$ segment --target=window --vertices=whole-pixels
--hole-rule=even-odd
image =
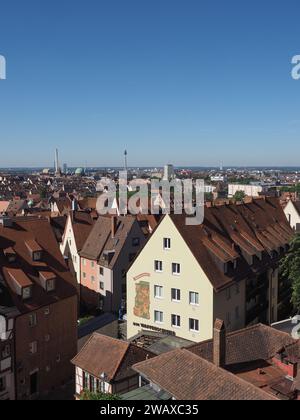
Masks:
[[[69,244],[71,247],[72,243],[71,239],[69,239],[69,240]]]
[[[240,316],[240,309],[238,305],[235,309],[235,316],[236,320],[239,320]]]
[[[37,352],[37,343],[35,340],[34,342],[30,343],[29,348],[30,354],[36,354]]]
[[[89,374],[85,372],[83,372],[83,389],[85,390],[89,389],[89,380],[90,382]]]
[[[154,265],[156,273],[157,272],[162,272],[163,270],[163,265],[162,261],[158,261],[156,260]]]
[[[31,287],[26,287],[22,289],[22,298],[25,300],[30,298],[31,296]]]
[[[229,300],[231,299],[231,288],[230,287],[226,289],[226,299]]]
[[[100,267],[99,272],[100,270],[100,275],[103,276],[104,274],[104,268],[102,267]]]
[[[33,255],[33,260],[36,261],[40,261],[42,257],[42,253],[40,252],[34,252]]]
[[[29,317],[29,326],[32,327],[36,326],[37,324],[37,316],[34,312],[33,314],[30,314]]]
[[[95,265],[93,261],[91,263],[91,268],[94,268]]]
[[[181,317],[178,315],[174,315],[173,313],[171,317],[172,321],[172,327],[174,327],[179,328],[181,325]]]
[[[163,312],[157,311],[154,312],[154,317],[155,323],[157,323],[162,324],[163,322]]]
[[[45,307],[44,314],[46,316],[48,316],[50,313],[50,309],[48,306],[46,309]]]
[[[171,291],[171,297],[172,301],[179,302],[180,302],[181,298],[181,293],[180,289],[176,289],[172,288]]]
[[[181,268],[180,264],[174,263],[172,265],[172,274],[175,275],[180,275],[181,269]]]
[[[140,246],[140,239],[138,238],[133,238],[132,241],[132,246],[135,247]]]
[[[0,392],[2,392],[6,390],[6,377],[4,376],[5,377],[0,377]]]
[[[82,262],[83,266],[86,266],[86,260],[84,259],[82,259]]]
[[[61,359],[61,357],[59,353],[56,358],[56,362],[59,363],[60,363]]]
[[[2,357],[3,359],[8,358],[11,354],[11,349],[9,344],[5,346],[2,351]]]
[[[92,280],[90,281],[95,282],[95,278],[92,274],[91,279]]]
[[[90,377],[90,390],[92,393],[96,393],[97,391],[97,381],[95,377],[91,376]]]
[[[154,294],[155,298],[160,298],[160,300],[163,296],[163,287],[161,286],[155,285],[154,288]]]
[[[199,293],[194,292],[190,292],[189,295],[189,301],[190,305],[199,305]]]
[[[53,278],[52,280],[48,280],[47,283],[47,292],[51,292],[55,290],[55,281]]]
[[[199,320],[193,319],[189,319],[189,327],[190,331],[195,332],[199,332]]]
[[[74,254],[73,259],[73,260],[76,265],[77,259],[75,255]]]
[[[104,290],[104,282],[101,281],[100,284],[100,290]]]
[[[83,272],[83,279],[86,279],[86,274],[87,273]]]
[[[164,238],[163,243],[164,250],[170,250],[171,248],[171,239],[169,238]]]

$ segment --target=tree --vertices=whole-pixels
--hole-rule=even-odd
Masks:
[[[242,191],[237,191],[234,195],[234,197],[233,197],[235,201],[240,202],[244,201],[243,200],[246,196],[244,192]]]
[[[298,234],[291,240],[289,252],[286,255],[282,260],[280,266],[280,275],[286,280],[291,282],[292,286],[292,303],[296,311],[300,313],[300,235]]]
[[[88,390],[84,390],[80,396],[80,400],[120,400],[120,398],[118,395],[112,394],[108,394],[100,392],[96,392],[94,393]]]

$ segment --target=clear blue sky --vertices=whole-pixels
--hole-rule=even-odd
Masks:
[[[63,162],[73,165],[119,166],[122,162],[123,149],[128,148],[129,165],[160,165],[169,162],[179,165],[218,165],[222,161],[224,165],[300,165],[300,81],[295,81],[290,77],[292,56],[300,53],[300,0],[225,0],[11,0],[2,2],[0,13],[0,53],[7,58],[7,81],[0,81],[0,166],[49,166],[53,164],[55,146],[59,147]]]

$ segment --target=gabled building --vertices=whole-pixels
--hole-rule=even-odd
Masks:
[[[14,381],[15,374],[14,351],[14,319],[19,314],[17,309],[14,305],[13,301],[3,282],[0,281],[0,400],[15,400],[15,379]]]
[[[118,340],[96,333],[94,333],[85,345],[72,361],[75,366],[76,372],[76,397],[79,398],[83,391],[87,390],[94,393],[101,392],[120,395],[135,389],[139,388],[139,375],[132,368],[133,364],[144,361],[155,356],[151,353],[128,342]]]
[[[80,258],[79,253],[82,249],[92,229],[94,222],[94,220],[90,214],[82,211],[75,211],[71,210],[68,215],[60,248],[62,253],[68,260],[68,264],[70,269],[73,274],[77,278],[78,286],[80,283],[81,272],[80,269]]]
[[[0,304],[1,312],[7,319],[6,333],[11,337],[11,330],[14,336],[11,353],[14,359],[15,399],[31,399],[42,398],[73,379],[73,370],[70,361],[77,352],[77,303],[76,280],[71,274],[64,260],[51,227],[47,219],[28,217],[20,218],[0,218]],[[16,312],[12,315],[7,315],[12,307]],[[4,361],[4,366],[8,366],[8,361]]]
[[[260,324],[227,335],[225,326],[223,321],[217,320],[214,326],[214,335],[213,340],[193,345],[185,349],[180,349],[165,353],[152,359],[133,365],[133,369],[141,375],[140,385],[145,391],[154,390],[157,396],[168,394],[170,399],[181,400],[300,400],[300,387],[298,367],[300,360],[300,340],[293,340],[289,335]],[[128,398],[125,394],[124,399],[130,399],[130,393]]]
[[[300,232],[300,201],[295,201],[289,200],[287,204],[284,209],[284,212],[288,221],[288,222],[293,230],[298,233]]]
[[[100,309],[106,312],[116,312],[125,307],[126,299],[126,273],[129,266],[146,241],[146,237],[136,217],[132,216],[100,216],[94,225],[80,253],[81,261],[81,300],[89,310],[96,309]]]
[[[293,233],[277,200],[264,199],[250,200],[242,205],[230,204],[206,207],[204,223],[199,226],[186,226],[185,215],[169,215],[165,216],[131,266],[127,275],[127,305],[128,339],[145,330],[150,330],[178,336],[196,342],[212,338],[213,324],[215,318],[224,319],[229,332],[262,322],[268,324],[286,317],[284,311],[288,306],[292,290],[278,276],[279,261],[288,249]]]

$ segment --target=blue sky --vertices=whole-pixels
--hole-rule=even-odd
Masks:
[[[299,0],[250,0],[96,0],[12,0],[1,3],[0,26],[0,53],[7,59],[7,80],[0,82],[0,166],[49,166],[53,164],[54,147],[59,147],[62,161],[72,165],[120,166],[124,148],[128,149],[129,166],[159,166],[169,162],[179,165],[257,165],[300,165],[300,81],[295,81],[290,77],[292,57],[300,52]]]

